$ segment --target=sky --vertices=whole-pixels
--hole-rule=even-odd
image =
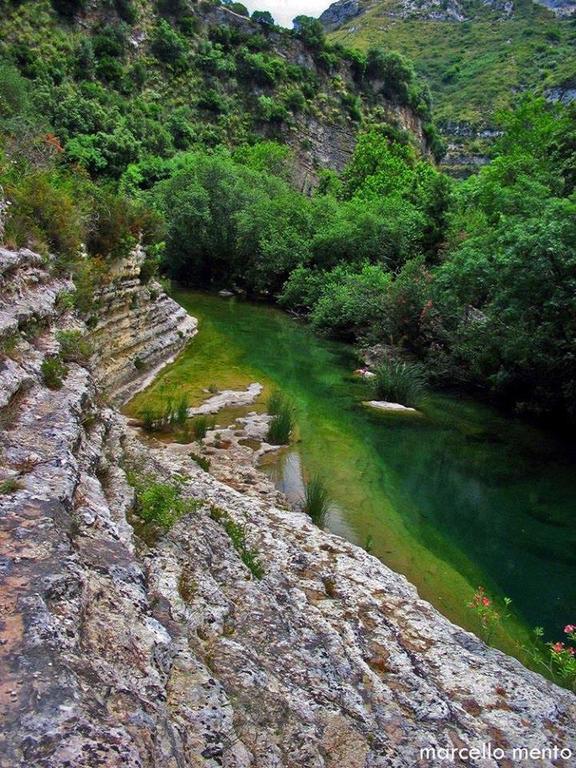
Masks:
[[[276,22],[284,26],[291,27],[292,18],[302,14],[317,17],[331,4],[332,0],[242,0],[251,13],[255,10],[266,10],[270,11]]]

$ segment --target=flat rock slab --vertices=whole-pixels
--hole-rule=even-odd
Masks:
[[[263,390],[263,386],[258,383],[251,383],[246,390],[234,391],[236,390],[225,390],[215,395],[207,400],[200,406],[188,409],[188,416],[209,415],[218,413],[226,408],[246,406],[252,404],[259,396]]]
[[[363,404],[369,407],[384,411],[396,412],[415,413],[420,413],[414,408],[405,406],[401,404],[384,401],[377,401],[373,400],[371,401],[365,401]]]

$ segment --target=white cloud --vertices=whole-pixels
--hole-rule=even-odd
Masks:
[[[270,11],[277,23],[287,27],[292,27],[292,19],[301,14],[317,17],[329,6],[332,0],[244,0],[244,3],[251,12],[255,10]]]

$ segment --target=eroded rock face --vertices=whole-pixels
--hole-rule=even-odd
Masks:
[[[117,402],[125,400],[152,381],[160,368],[175,357],[197,330],[197,322],[165,294],[160,285],[153,281],[146,285],[142,284],[139,277],[145,254],[142,248],[138,247],[125,259],[118,262],[113,269],[110,282],[100,292],[97,298],[99,322],[90,334],[95,350],[94,374],[98,385]]]
[[[123,417],[103,404],[91,369],[72,362],[61,390],[47,390],[39,373],[43,358],[58,348],[53,333],[72,319],[58,309],[58,295],[69,287],[51,278],[34,254],[0,252],[2,335],[15,324],[25,333],[34,306],[44,319],[1,358],[1,382],[12,382],[0,408],[2,477],[16,478],[17,488],[0,496],[0,714],[0,765],[4,768],[190,767],[265,768],[376,768],[443,764],[419,758],[420,747],[490,744],[505,749],[555,745],[576,749],[576,699],[444,619],[403,578],[360,549],[316,528],[307,517],[276,504],[272,487],[247,496],[200,469],[185,447],[144,443]],[[183,494],[198,502],[197,508],[149,545],[137,539],[130,523],[133,495],[125,470],[165,482],[177,477]],[[225,520],[236,522],[264,569],[258,580],[245,565],[226,530]],[[469,764],[489,766],[510,764],[491,760]],[[523,765],[547,765],[546,761],[525,761]]]

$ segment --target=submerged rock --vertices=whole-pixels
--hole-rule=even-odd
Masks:
[[[395,412],[420,413],[414,408],[406,406],[401,404],[384,401],[379,401],[374,400],[370,401],[365,401],[363,404],[378,410],[385,411]]]
[[[188,416],[192,417],[200,415],[213,415],[227,408],[239,407],[253,404],[263,391],[263,386],[257,382],[251,384],[244,390],[225,390],[206,400],[199,406],[188,409]]]

